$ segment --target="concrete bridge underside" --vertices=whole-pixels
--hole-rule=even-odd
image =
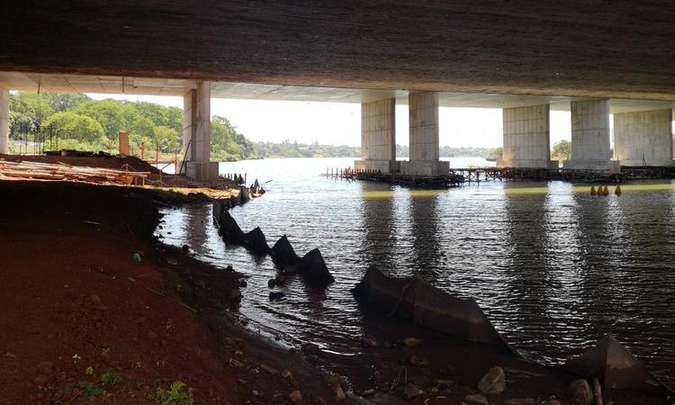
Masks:
[[[185,129],[190,172],[197,177],[210,176],[209,151],[208,99],[215,97],[362,103],[363,167],[424,175],[442,174],[446,169],[438,160],[438,106],[504,108],[504,154],[501,165],[517,167],[555,167],[549,156],[549,110],[571,110],[572,119],[572,157],[564,166],[573,169],[616,170],[619,163],[631,165],[667,165],[672,163],[672,131],[667,128],[675,106],[674,9],[669,0],[656,0],[638,5],[626,0],[609,3],[581,0],[562,2],[552,0],[495,2],[453,1],[327,1],[299,3],[291,1],[227,0],[216,2],[187,2],[175,0],[131,1],[82,0],[70,1],[5,1],[0,8],[6,18],[0,36],[3,49],[0,58],[0,152],[7,148],[7,89],[37,91],[127,93],[183,96],[185,100]],[[393,104],[397,103],[409,105],[411,162],[397,164],[394,155]],[[609,114],[614,113],[616,163],[609,154]]]
[[[654,0],[637,4],[633,1],[543,0],[482,1],[417,1],[326,0],[313,2],[248,0],[196,1],[168,0],[139,1],[75,0],[66,2],[54,0],[8,0],[0,6],[2,16],[0,71],[14,71],[170,78],[232,82],[392,90],[471,92],[606,98],[624,98],[675,101],[675,60],[673,53],[675,10],[670,0]]]

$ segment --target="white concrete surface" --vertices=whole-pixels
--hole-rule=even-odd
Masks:
[[[571,143],[571,159],[563,163],[565,169],[580,170],[607,171],[614,174],[620,170],[619,163],[611,160],[609,110],[609,100],[584,100],[582,101],[572,101],[571,106],[571,126],[572,130]]]
[[[0,154],[7,154],[9,151],[9,90],[0,88]]]
[[[409,115],[409,161],[400,163],[401,173],[408,175],[421,176],[435,176],[448,174],[449,162],[439,162],[439,94],[434,92],[411,92],[408,97]]]
[[[0,87],[29,92],[92,93],[181,96],[191,89],[197,89],[197,80],[122,76],[102,76],[98,75],[10,72],[2,71],[0,75]],[[408,103],[409,91],[402,89],[370,89],[279,85],[233,82],[211,82],[211,98],[241,99],[359,103],[375,101],[392,97],[397,98],[397,103],[403,105]],[[572,97],[555,95],[543,96],[521,94],[489,93],[479,90],[475,91],[438,92],[439,106],[445,107],[492,108],[512,108],[543,104],[548,104],[553,111],[569,111]],[[610,113],[616,113],[675,108],[675,101],[612,99],[610,105]]]
[[[672,129],[673,109],[663,109],[652,111],[614,114],[614,157],[623,166],[671,166],[673,162],[673,138]]]
[[[380,100],[361,104],[361,160],[355,161],[355,168],[359,170],[373,170],[388,174],[395,170],[396,152],[395,110],[396,102],[396,98],[388,98]]]
[[[183,147],[182,156],[186,156],[186,164],[185,162],[186,174],[190,177],[199,180],[208,180],[215,179],[218,175],[218,162],[210,162],[210,144],[211,132],[210,109],[210,82],[198,82],[196,89],[190,90],[184,94],[183,135]],[[185,150],[187,147],[187,154]]]
[[[439,126],[438,103],[438,94],[430,92],[417,92],[409,94],[409,148],[410,152],[409,161],[438,161],[439,157]]]
[[[531,106],[503,109],[503,152],[502,159],[497,162],[498,167],[531,168],[550,168],[554,169],[558,167],[558,162],[550,160],[550,106],[545,104]]]

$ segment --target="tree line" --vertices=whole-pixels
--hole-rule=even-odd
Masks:
[[[121,101],[109,99],[95,100],[84,94],[61,94],[11,93],[10,98],[10,138],[15,144],[23,142],[45,141],[45,150],[73,149],[87,151],[106,151],[114,154],[118,147],[118,135],[120,130],[128,132],[131,150],[137,153],[143,145],[149,156],[154,156],[155,149],[164,155],[178,154],[182,148],[183,113],[181,108],[163,106],[154,103]],[[217,160],[237,160],[257,157],[253,144],[235,129],[226,117],[216,116],[212,120],[211,150],[213,158]]]

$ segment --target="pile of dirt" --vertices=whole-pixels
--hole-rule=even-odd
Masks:
[[[29,161],[45,163],[64,163],[69,165],[78,166],[97,167],[118,170],[125,170],[139,172],[148,172],[152,174],[158,175],[160,170],[140,158],[133,156],[127,156],[101,154],[89,156],[67,156],[45,155],[0,155],[0,158],[8,161]]]

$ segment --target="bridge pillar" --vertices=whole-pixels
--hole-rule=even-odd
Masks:
[[[210,82],[204,82],[197,83],[197,88],[189,91],[184,95],[183,134],[183,149],[182,153],[185,158],[182,173],[193,179],[204,181],[215,180],[218,175],[218,162],[210,162],[210,143],[211,133],[210,110]]]
[[[381,100],[370,102],[365,102],[361,104],[361,149],[362,159],[355,161],[355,168],[358,170],[378,170],[383,173],[387,174],[399,171],[396,162],[395,113],[395,98],[387,98]]]
[[[5,154],[9,153],[9,89],[0,88],[0,154]]]
[[[621,113],[614,114],[614,155],[622,166],[673,166],[673,138],[672,129],[673,109],[663,109],[661,110]]]
[[[558,162],[550,159],[550,120],[549,116],[550,108],[549,104],[503,109],[503,152],[502,159],[497,162],[498,167],[531,168],[545,168],[558,169]]]
[[[409,161],[401,163],[401,173],[416,176],[432,176],[447,175],[449,171],[449,163],[439,161],[439,104],[438,93],[430,92],[414,92],[409,94]]]
[[[571,102],[571,159],[564,162],[564,169],[581,170],[589,170],[616,173],[620,171],[618,161],[611,161],[609,113],[609,100],[585,100]]]

